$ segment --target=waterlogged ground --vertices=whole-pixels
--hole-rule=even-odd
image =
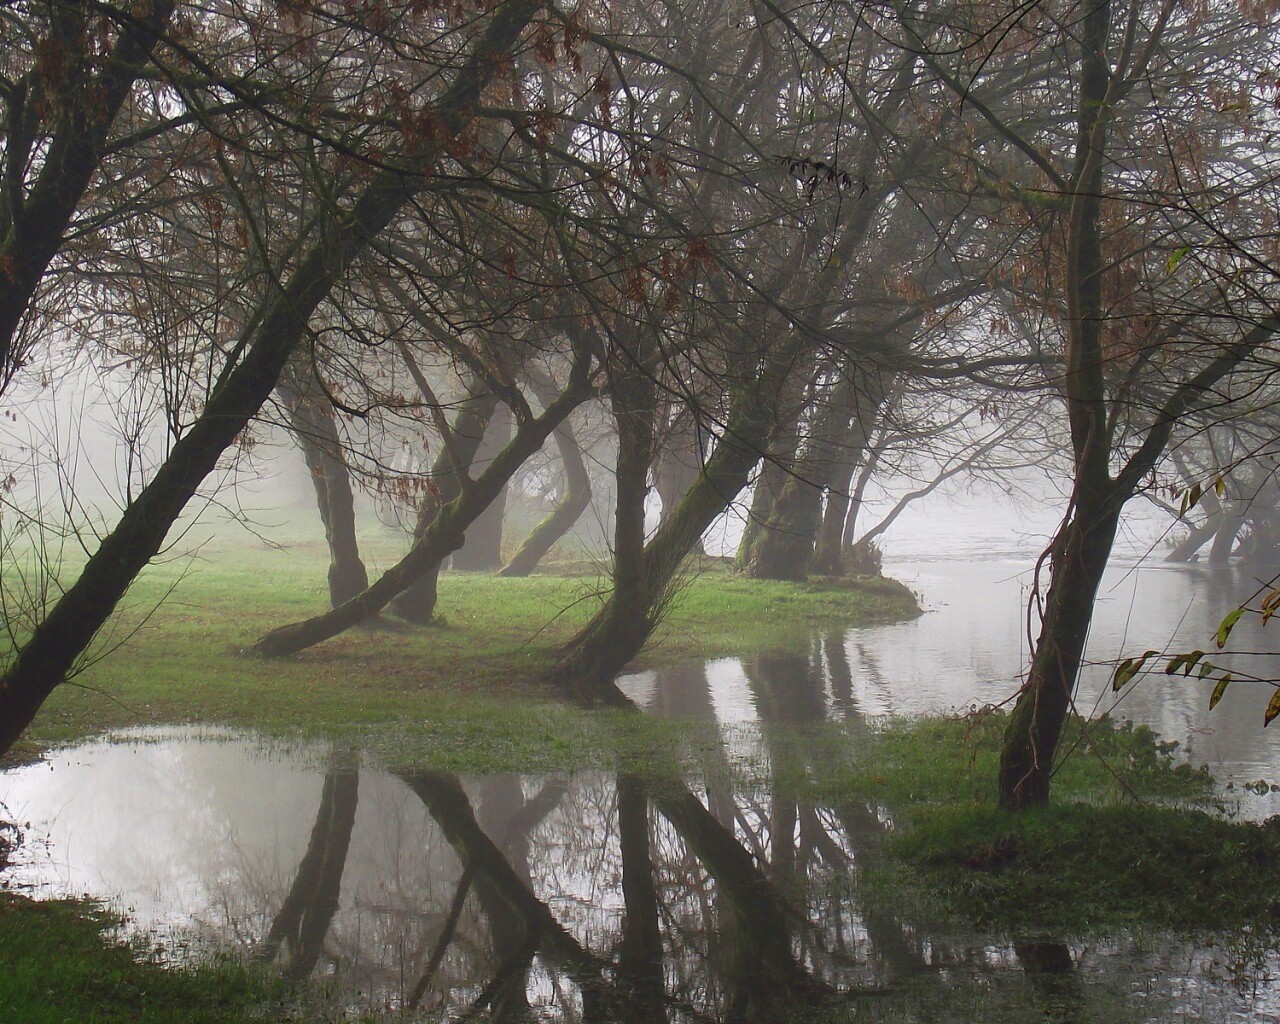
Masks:
[[[1011,564],[921,565],[906,574],[937,611],[909,623],[798,637],[791,649],[629,675],[619,687],[652,716],[704,723],[694,756],[673,744],[619,759],[624,768],[545,774],[442,772],[426,748],[372,735],[289,741],[224,729],[173,728],[132,731],[55,751],[46,760],[0,774],[0,800],[25,837],[2,881],[31,895],[92,895],[123,912],[126,932],[181,961],[228,949],[309,985],[312,1019],[373,1013],[395,1019],[607,1021],[1280,1021],[1280,958],[1244,932],[1174,934],[1159,927],[1072,929],[1013,926],[949,912],[894,886],[883,869],[899,798],[911,787],[890,763],[858,766],[859,789],[842,788],[843,752],[870,741],[884,713],[944,711],[1002,700],[1019,673],[1020,581]],[[1277,776],[1254,696],[1244,690],[1208,715],[1203,692],[1161,675],[1118,708],[1171,733],[1183,755],[1223,776],[1220,810],[1260,819],[1276,810],[1267,780]],[[1091,654],[1103,658],[1210,629],[1218,612],[1196,573],[1166,572],[1132,596],[1122,590],[1132,575],[1120,567],[1105,589]],[[1101,666],[1083,683],[1086,700],[1106,700],[1106,671]],[[989,773],[979,769],[956,785],[987,786]],[[883,797],[865,793],[882,770]]]
[[[503,775],[469,778],[428,770],[388,770],[322,743],[282,747],[241,735],[184,730],[146,733],[78,746],[4,776],[3,800],[28,827],[8,883],[39,895],[93,894],[125,913],[127,930],[179,958],[226,949],[274,963],[286,978],[317,981],[330,1005],[430,1019],[465,1017],[482,1009],[494,1019],[603,1020],[759,1020],[806,1019],[1080,1021],[1273,1020],[1280,1001],[1269,980],[1273,956],[1254,963],[1244,949],[1153,934],[1076,937],[1038,933],[1007,936],[957,924],[942,926],[857,883],[879,858],[887,824],[874,806],[786,799],[728,769],[720,780],[688,784],[671,774],[584,772],[565,777]]]

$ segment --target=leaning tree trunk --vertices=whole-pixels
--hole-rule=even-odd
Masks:
[[[507,577],[521,577],[529,575],[551,549],[574,525],[590,505],[591,499],[590,476],[570,424],[566,421],[554,434],[564,471],[564,493],[552,512],[537,525],[499,575]]]
[[[1046,596],[1041,630],[1028,675],[1006,727],[999,774],[1000,803],[1003,809],[1015,810],[1047,803],[1057,747],[1072,702],[1076,680],[1084,654],[1096,593],[1109,557],[1125,496],[1112,484],[1097,502],[1082,503],[1061,527],[1052,544],[1050,586]]]
[[[331,606],[336,607],[368,587],[368,573],[359,553],[351,477],[338,433],[332,404],[319,386],[309,366],[297,365],[301,362],[296,355],[287,367],[278,390],[289,413],[290,429],[303,454],[313,486],[330,556],[328,582]]]
[[[397,169],[378,172],[351,206],[322,220],[309,237],[300,239],[295,271],[267,302],[244,341],[244,358],[213,388],[205,407],[185,435],[176,441],[151,480],[126,508],[118,523],[89,558],[75,583],[67,588],[0,677],[0,755],[10,749],[97,634],[135,578],[159,550],[170,529],[205,478],[276,387],[285,364],[306,330],[309,317],[375,237],[423,186]],[[530,0],[510,0],[496,9],[470,57],[435,105],[443,130],[415,155],[414,166],[427,170],[468,123],[482,90],[540,6]]]
[[[492,417],[498,405],[498,398],[474,375],[468,382],[469,397],[463,401],[450,428],[453,438],[453,445],[442,444],[429,476],[430,490],[420,503],[414,533],[414,546],[418,544],[434,523],[442,508],[459,497]],[[425,624],[431,620],[437,600],[438,575],[440,566],[436,565],[426,569],[401,593],[395,596],[391,606],[394,613],[410,622]]]
[[[434,581],[443,560],[462,545],[466,528],[480,515],[527,459],[540,449],[548,436],[585,397],[588,391],[588,359],[577,364],[566,390],[539,417],[520,423],[513,438],[478,477],[465,483],[456,497],[439,509],[405,556],[361,594],[329,612],[273,630],[258,640],[253,649],[258,653],[273,656],[289,655],[310,647],[378,614],[388,603],[424,577]]]
[[[488,572],[497,570],[502,564],[501,545],[508,489],[505,485],[481,515],[467,528],[463,546],[453,555],[451,563],[453,569],[465,571]],[[509,441],[512,433],[510,411],[500,404],[492,412],[472,464],[474,470],[481,471]]]

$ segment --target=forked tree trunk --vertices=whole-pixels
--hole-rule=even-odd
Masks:
[[[701,435],[695,415],[688,411],[683,411],[667,431],[656,453],[652,470],[653,482],[662,504],[661,517],[665,519],[670,515],[696,479],[701,469],[704,453]],[[700,537],[692,552],[700,555],[705,553]]]
[[[773,507],[743,569],[746,574],[756,578],[782,580],[804,579],[808,574],[815,552],[824,498],[844,464],[858,455],[862,446],[849,430],[856,409],[857,389],[851,371],[846,370],[839,380],[830,385],[825,400],[814,415],[811,434],[774,500]]]
[[[794,343],[780,346],[757,376],[734,393],[724,433],[693,486],[637,557],[631,549],[637,534],[643,539],[643,513],[630,512],[634,520],[626,526],[629,538],[625,562],[615,566],[614,586],[609,598],[589,623],[563,648],[563,656],[554,673],[557,682],[588,697],[610,684],[622,667],[638,654],[649,636],[683,560],[703,534],[744,487],[773,433],[780,391],[795,353]]]
[[[469,395],[461,404],[450,429],[453,435],[453,447],[443,445],[433,465],[429,479],[429,491],[420,502],[414,533],[414,546],[419,543],[434,523],[442,508],[458,498],[462,491],[464,479],[470,471],[490,421],[498,405],[497,396],[485,388],[478,377],[473,376],[467,381]],[[434,614],[440,564],[428,568],[391,602],[392,610],[401,618],[419,624],[427,624]]]
[[[501,547],[508,488],[505,484],[495,498],[480,516],[467,529],[463,545],[452,557],[451,568],[462,571],[489,572],[496,571],[503,564]],[[505,406],[499,405],[492,412],[472,464],[472,472],[480,472],[510,440],[512,432],[511,414]]]
[[[259,654],[278,656],[295,653],[338,634],[373,617],[410,586],[425,578],[433,584],[442,562],[462,545],[465,530],[484,510],[528,458],[538,451],[552,431],[587,395],[588,368],[586,359],[577,365],[565,392],[540,416],[520,424],[513,438],[477,478],[464,485],[453,500],[441,506],[406,555],[361,594],[327,613],[275,629],[258,640],[253,649]]]
[[[756,552],[767,532],[767,524],[774,513],[776,500],[786,484],[791,469],[795,462],[799,447],[798,424],[792,422],[786,430],[779,431],[779,439],[769,450],[761,465],[753,490],[750,508],[736,555],[738,569],[746,571],[756,559]]]
[[[591,499],[590,477],[579,447],[570,426],[567,422],[554,432],[564,474],[564,492],[556,507],[534,529],[499,575],[509,577],[521,577],[529,575],[557,542],[566,535],[590,505]]]

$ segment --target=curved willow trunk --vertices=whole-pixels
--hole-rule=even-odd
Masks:
[[[499,575],[506,577],[521,577],[529,575],[557,542],[571,529],[590,505],[591,495],[590,477],[577,442],[570,426],[567,422],[554,432],[565,475],[565,493],[559,503],[532,531]]]

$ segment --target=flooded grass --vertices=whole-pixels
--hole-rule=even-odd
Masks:
[[[596,576],[539,575],[519,580],[467,574],[444,574],[440,584],[439,622],[421,629],[389,619],[346,633],[294,658],[265,659],[243,653],[266,630],[326,607],[324,553],[315,545],[296,550],[224,551],[194,566],[160,565],[138,583],[97,652],[105,655],[52,696],[28,736],[37,743],[64,742],[113,727],[198,721],[273,731],[347,729],[398,722],[423,727],[424,741],[443,744],[443,764],[473,771],[526,764],[541,768],[596,763],[598,726],[591,717],[567,708],[536,683],[554,665],[555,651],[594,611],[604,581]],[[889,580],[841,586],[758,583],[731,576],[717,559],[687,580],[640,664],[651,665],[784,645],[813,629],[898,620],[919,613],[911,592]]]
[[[55,766],[13,770],[71,785],[83,759],[87,781],[145,762],[147,821],[165,799],[190,816],[171,836],[205,835],[225,856],[209,860],[215,898],[193,920],[226,915],[231,943],[249,944],[300,887],[311,850],[355,850],[313,905],[337,906],[332,967],[293,995],[228,961],[172,969],[116,940],[112,921],[87,903],[0,902],[0,1019],[227,1022],[328,1019],[332,1011],[394,1019],[453,902],[462,935],[441,998],[472,999],[510,954],[511,908],[563,922],[559,953],[592,970],[616,956],[622,919],[642,910],[669,925],[662,956],[670,968],[672,1020],[721,1018],[759,971],[829,995],[813,1003],[762,990],[756,1020],[811,1024],[859,1021],[1222,1020],[1239,993],[1275,968],[1280,914],[1280,827],[1228,821],[1214,811],[1215,783],[1147,729],[1103,721],[1071,723],[1049,810],[1010,817],[996,811],[994,781],[1004,716],[997,711],[907,720],[868,719],[859,710],[838,629],[912,615],[915,601],[894,583],[801,586],[740,581],[715,564],[686,585],[647,664],[656,667],[730,652],[742,655],[739,698],[750,696],[752,716],[721,722],[726,667],[672,669],[691,693],[655,695],[651,713],[578,708],[533,685],[559,643],[590,614],[597,577],[574,573],[513,580],[457,575],[442,580],[443,623],[424,629],[385,625],[349,634],[297,658],[270,661],[238,653],[263,630],[322,605],[322,560],[312,556],[306,578],[264,569],[278,553],[256,552],[202,570],[146,617],[174,578],[160,570],[142,585],[120,624],[128,643],[58,695],[32,735],[38,745],[121,726],[198,722],[214,726],[205,737],[177,729],[128,734],[142,761],[107,741],[54,756]],[[570,1019],[545,1000],[558,984],[553,958],[523,967],[532,1019]],[[370,972],[389,1011],[379,1017],[369,991],[337,988],[338,963]],[[254,821],[274,837],[286,815],[294,845],[285,855],[236,831]],[[458,898],[472,872],[509,894],[499,902]],[[337,827],[337,779],[351,786],[344,827]],[[647,898],[620,889],[622,876],[655,886]],[[90,806],[132,786],[108,783]],[[80,849],[106,827],[91,817]],[[1174,964],[1179,990],[1155,983]],[[675,1011],[684,999],[701,1008],[689,1018]]]

